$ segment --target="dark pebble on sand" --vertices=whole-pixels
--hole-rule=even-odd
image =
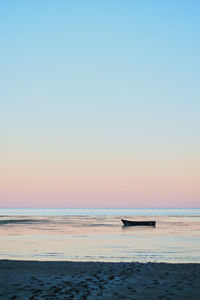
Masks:
[[[71,285],[73,283],[70,281],[65,281],[63,282],[67,285]]]
[[[57,288],[59,287],[55,288],[54,287],[53,292],[59,292],[63,289],[61,288]]]
[[[37,294],[42,292],[42,290],[41,289],[37,289],[33,291],[35,292],[33,293]]]

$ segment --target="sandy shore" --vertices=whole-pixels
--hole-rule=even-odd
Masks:
[[[142,263],[112,263],[90,262],[45,262],[0,260],[0,299],[89,299],[113,299],[182,299],[200,299],[200,264],[190,264]]]

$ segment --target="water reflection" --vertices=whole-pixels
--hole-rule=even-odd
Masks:
[[[110,216],[23,216],[4,216],[0,218],[0,241],[1,247],[0,258],[31,259],[48,260],[90,260],[113,261],[141,261],[192,262],[200,262],[200,222],[199,218],[191,216],[154,216],[157,227],[145,226],[122,226],[121,217],[108,215]],[[141,219],[141,216],[133,216],[130,217],[135,220]],[[144,220],[149,218],[149,216],[143,216]]]

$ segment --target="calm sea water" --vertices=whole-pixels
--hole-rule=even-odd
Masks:
[[[52,260],[95,261],[108,261],[169,262],[196,262],[200,263],[200,209],[0,209],[0,259]],[[126,218],[132,220],[156,220],[158,226],[154,227],[123,227],[120,218]]]

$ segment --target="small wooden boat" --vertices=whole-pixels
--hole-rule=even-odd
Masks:
[[[132,221],[121,219],[122,222],[124,226],[154,226],[155,228],[156,224],[156,221]]]

